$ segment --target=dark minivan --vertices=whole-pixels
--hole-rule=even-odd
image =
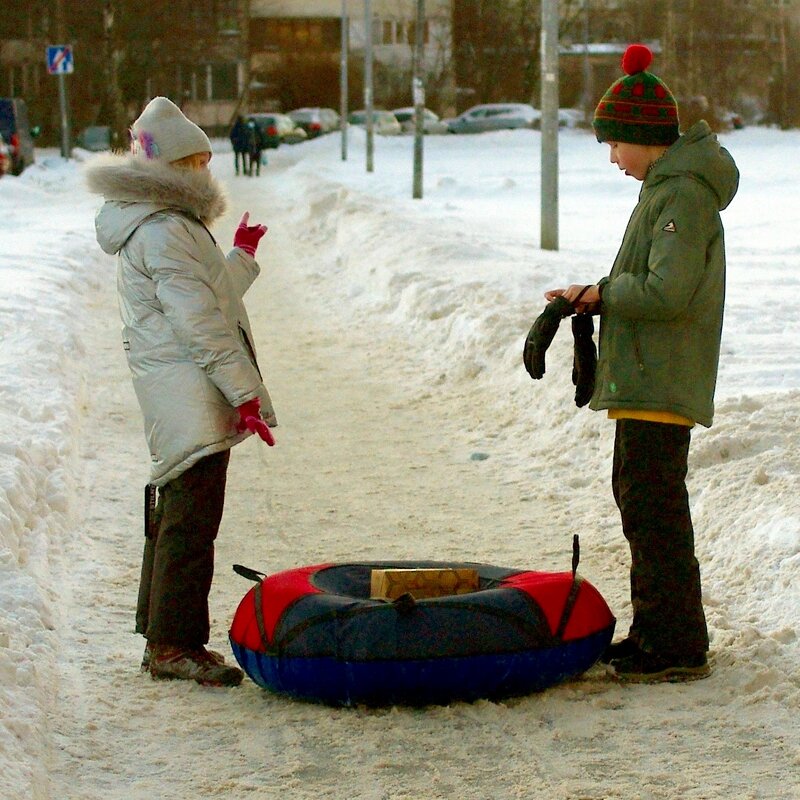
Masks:
[[[26,167],[34,163],[34,149],[33,138],[29,124],[26,104],[21,98],[0,98],[0,133],[8,145],[11,151],[11,173],[18,176]]]

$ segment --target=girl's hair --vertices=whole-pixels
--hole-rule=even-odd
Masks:
[[[201,160],[205,153],[195,153],[171,162],[170,161],[171,166],[181,169],[199,169],[204,166]]]

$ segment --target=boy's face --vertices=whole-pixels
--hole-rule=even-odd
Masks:
[[[652,148],[644,145],[609,141],[610,153],[610,161],[627,175],[642,181],[646,177],[648,169],[653,160],[651,152]]]

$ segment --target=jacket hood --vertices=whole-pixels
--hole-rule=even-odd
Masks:
[[[96,216],[96,229],[98,242],[103,250],[110,254],[117,253],[137,227],[148,217],[162,210],[176,209],[187,213],[209,226],[226,211],[227,201],[222,187],[207,170],[189,170],[177,169],[159,160],[150,161],[133,155],[106,154],[93,159],[84,171],[89,192],[102,195],[106,201]]]
[[[644,182],[647,187],[653,186],[671,177],[681,176],[691,178],[707,186],[716,197],[718,210],[723,210],[728,206],[737,192],[739,180],[739,172],[732,157],[726,149],[721,146],[716,136],[705,121],[701,120],[686,131],[666,152],[664,156],[656,163]]]

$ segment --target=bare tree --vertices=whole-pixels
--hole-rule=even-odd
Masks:
[[[122,56],[117,39],[114,35],[114,27],[116,15],[115,4],[110,1],[105,3],[103,10],[103,57],[104,93],[98,116],[100,120],[107,121],[112,130],[112,142],[116,148],[123,148],[127,143],[127,116],[125,112],[119,81],[119,68]]]
[[[656,70],[678,97],[681,104],[681,116],[684,127],[703,115],[713,124],[719,121],[715,116],[719,111],[736,107],[747,88],[766,78],[771,72],[773,59],[768,49],[770,8],[754,4],[744,4],[731,0],[628,0],[624,5],[624,32],[629,41],[651,39],[660,40],[662,50]]]
[[[541,0],[453,0],[453,30],[457,83],[461,96],[461,107],[475,103],[499,101],[521,101],[539,105],[541,8]],[[563,42],[581,41],[585,35],[583,22],[584,0],[560,0],[560,36]],[[580,95],[582,87],[576,86],[566,92],[566,96]]]

